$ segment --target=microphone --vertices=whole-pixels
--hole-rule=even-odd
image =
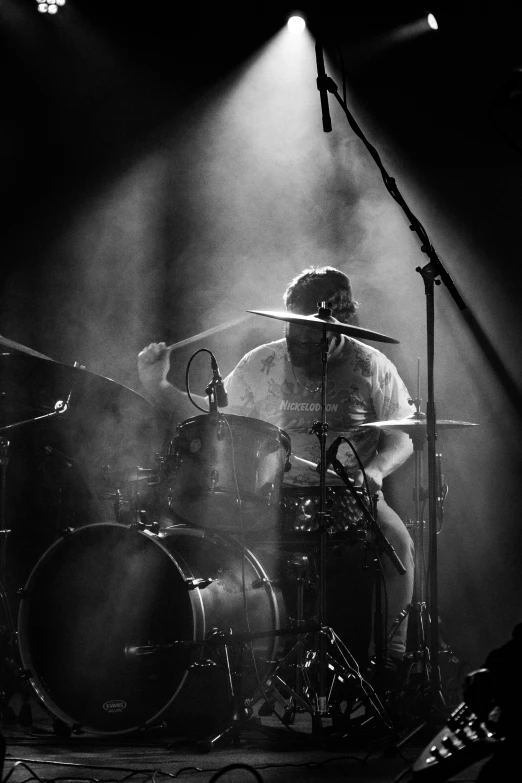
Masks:
[[[323,132],[332,132],[331,116],[330,118],[327,86],[328,78],[325,71],[323,48],[319,39],[316,39],[315,51],[316,55],[317,70],[318,74],[317,81],[317,87],[320,94],[320,98],[322,114]]]
[[[228,406],[228,395],[225,389],[222,378],[220,374],[216,359],[211,352],[211,364],[213,372],[213,381],[215,392],[216,406],[222,408]]]

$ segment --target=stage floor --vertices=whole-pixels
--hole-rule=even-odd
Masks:
[[[148,731],[139,736],[129,734],[104,736],[86,734],[63,736],[57,735],[52,716],[31,695],[28,703],[31,726],[19,724],[20,702],[16,693],[10,703],[15,714],[15,722],[8,716],[1,728],[6,747],[2,781],[14,783],[64,781],[121,783],[130,780],[140,783],[158,783],[173,778],[203,783],[219,779],[224,783],[248,783],[252,781],[267,783],[322,781],[332,782],[349,780],[353,783],[394,783],[426,780],[425,775],[412,775],[412,766],[434,734],[428,727],[411,736],[415,723],[392,736],[379,721],[366,732],[358,727],[336,732],[331,726],[329,717],[321,720],[321,731],[313,727],[310,712],[297,712],[291,725],[282,724],[280,717],[257,715],[261,704],[255,705],[253,717],[239,726],[239,745],[222,739],[209,749],[197,736],[172,736],[161,730]],[[450,778],[442,777],[437,780],[475,781],[483,762],[475,762]]]

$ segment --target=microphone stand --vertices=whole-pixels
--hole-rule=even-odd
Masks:
[[[429,618],[430,662],[430,691],[433,709],[444,706],[439,661],[438,600],[437,515],[437,468],[435,448],[437,436],[436,427],[436,414],[434,392],[434,286],[443,282],[460,310],[467,311],[467,306],[437,254],[423,226],[410,209],[399,191],[395,180],[386,170],[375,147],[368,141],[339,94],[337,84],[327,75],[323,82],[329,92],[333,94],[341,107],[353,131],[363,142],[380,170],[385,185],[392,198],[400,205],[408,220],[410,229],[417,234],[421,242],[421,251],[428,256],[429,262],[423,267],[417,267],[416,271],[422,276],[425,288],[426,304],[427,350],[427,390],[428,394],[426,414],[428,454],[429,556]]]

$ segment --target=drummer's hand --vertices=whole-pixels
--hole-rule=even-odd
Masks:
[[[365,469],[366,477],[368,482],[369,492],[371,496],[381,491],[384,477],[381,471],[376,467],[369,465]],[[354,483],[356,487],[360,487],[366,490],[366,485],[364,481],[364,476],[362,471],[358,471],[354,476]]]
[[[147,389],[153,386],[159,386],[166,381],[166,377],[170,367],[170,354],[166,349],[166,342],[152,343],[142,350],[138,355],[138,372],[140,380]]]

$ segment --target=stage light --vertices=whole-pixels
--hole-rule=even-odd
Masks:
[[[434,15],[430,13],[427,17],[427,21],[429,26],[432,30],[438,30],[438,23]]]
[[[64,6],[67,0],[36,0],[37,4],[38,11],[41,13],[48,13],[52,15],[58,13],[58,6]]]
[[[301,34],[304,30],[306,26],[305,20],[301,15],[294,14],[289,17],[287,24],[288,30],[293,34]]]

